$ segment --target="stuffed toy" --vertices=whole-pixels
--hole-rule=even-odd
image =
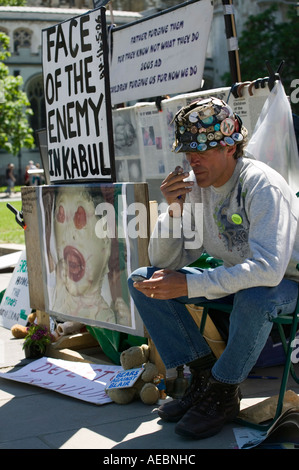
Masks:
[[[52,335],[53,338],[53,342],[57,341],[61,336],[65,336],[74,333],[84,330],[84,325],[78,322],[66,322],[58,324],[56,329]],[[11,327],[11,332],[14,337],[18,339],[26,338],[27,333],[27,329],[28,325],[33,324],[37,316],[36,313],[31,313],[28,317],[26,326],[20,325],[21,324],[16,324]]]
[[[107,395],[117,404],[127,404],[138,398],[145,404],[152,405],[156,403],[165,393],[164,379],[160,374],[155,364],[154,364],[149,361],[150,349],[148,345],[144,344],[140,346],[134,346],[122,352],[120,356],[120,362],[124,370],[134,369],[142,367],[145,369],[132,387],[126,388],[118,388],[106,390]]]
[[[28,323],[30,324],[34,323],[34,322],[36,318],[36,313],[31,313],[30,315],[29,313],[27,320],[28,322],[26,326],[18,324],[13,325],[11,328],[11,332],[14,337],[18,339],[20,339],[25,338],[25,337],[27,334],[27,327]]]

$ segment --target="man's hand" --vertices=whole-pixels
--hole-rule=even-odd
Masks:
[[[177,166],[174,171],[169,174],[163,181],[160,187],[162,193],[165,198],[171,209],[169,213],[172,217],[172,210],[175,211],[175,215],[176,217],[178,212],[180,217],[183,210],[183,204],[185,201],[186,194],[192,190],[193,182],[187,182],[183,181],[189,176],[188,172],[183,173],[183,168]]]
[[[186,275],[182,273],[175,271],[167,269],[163,269],[156,271],[150,279],[140,282],[135,282],[134,287],[148,297],[164,300],[171,299],[183,296],[187,296],[188,294]]]

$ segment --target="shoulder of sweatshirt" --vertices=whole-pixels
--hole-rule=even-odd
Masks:
[[[289,206],[291,211],[297,219],[299,216],[299,199],[283,177],[274,169],[265,163],[260,161],[249,158],[243,158],[240,174],[240,181],[242,185],[242,192],[246,194],[250,197],[254,197],[254,195],[258,195],[260,197],[267,198],[267,188],[273,195],[273,190],[280,194],[281,199],[285,200]]]
[[[281,194],[292,206],[297,214],[299,210],[299,200],[294,193],[284,178],[275,170],[265,163],[248,157],[241,157],[238,161],[234,174],[232,177],[232,184],[236,191],[240,183],[244,194],[251,196],[268,187],[278,190]],[[194,181],[195,183],[194,187],[191,193],[187,194],[186,198],[186,202],[191,201],[200,201],[204,192],[205,193],[213,192],[211,187],[202,189],[196,183],[196,179],[193,171],[191,171],[186,181]]]
[[[260,161],[245,157],[242,157],[242,164],[240,170],[240,180],[244,183],[253,187],[264,187],[268,185],[275,187],[280,190],[283,194],[287,196],[292,195],[296,197],[292,190],[284,178],[274,169],[265,163]]]

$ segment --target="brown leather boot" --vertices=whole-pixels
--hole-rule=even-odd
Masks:
[[[210,371],[191,371],[192,373],[191,383],[186,390],[182,398],[169,401],[159,407],[158,412],[160,418],[166,421],[175,422],[179,421],[190,408],[201,398],[204,391],[207,383],[210,376]]]
[[[220,432],[224,424],[235,419],[239,412],[240,406],[240,401],[239,386],[235,385],[222,383],[211,379],[206,385],[206,389],[198,403],[188,410],[177,424],[175,430],[176,434],[195,439],[210,437]]]

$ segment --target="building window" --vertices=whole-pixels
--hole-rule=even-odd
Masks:
[[[31,46],[32,32],[28,29],[22,28],[18,28],[20,29],[15,30],[13,34],[13,36],[14,52],[17,53],[19,48],[19,47],[26,48],[31,48]]]
[[[46,127],[46,120],[45,103],[43,83],[42,75],[39,75],[32,78],[26,88],[26,93],[29,100],[30,104],[33,114],[30,118],[30,125],[34,131],[41,129]]]

